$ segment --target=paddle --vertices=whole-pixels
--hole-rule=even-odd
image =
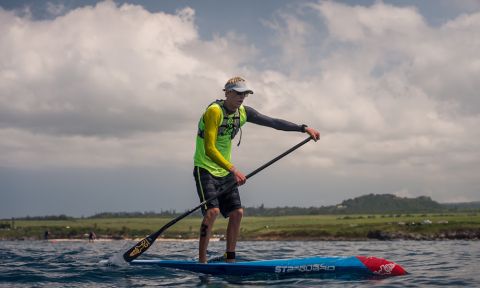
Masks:
[[[145,252],[162,233],[177,222],[189,215],[200,208],[204,205],[210,202],[218,197],[227,193],[238,183],[232,182],[216,195],[209,198],[204,201],[197,206],[185,212],[179,216],[172,220],[155,232],[138,242],[138,243],[123,254],[123,257],[126,262],[130,262]],[[252,172],[246,176],[247,179],[253,176],[274,163],[285,156],[297,149],[308,142],[313,138],[309,137],[270,161],[266,163]]]

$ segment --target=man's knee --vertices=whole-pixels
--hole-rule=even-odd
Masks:
[[[229,217],[233,220],[241,220],[243,216],[243,208],[238,208],[240,209],[232,210],[234,211],[230,212]]]
[[[207,210],[204,216],[204,222],[210,222],[215,220],[220,213],[220,209],[218,208],[211,208]]]
[[[220,209],[218,208],[211,208],[206,211],[206,215],[212,217],[217,217],[220,213]]]

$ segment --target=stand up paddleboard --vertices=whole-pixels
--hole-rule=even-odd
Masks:
[[[350,257],[317,257],[286,259],[238,262],[232,263],[218,262],[203,264],[193,261],[159,260],[134,260],[129,264],[134,265],[139,265],[156,266],[166,268],[172,268],[213,275],[239,275],[243,276],[261,273],[268,274],[284,275],[305,274],[325,274],[346,275],[350,274],[366,276],[396,276],[408,274],[400,265],[382,258],[361,256],[352,256]]]

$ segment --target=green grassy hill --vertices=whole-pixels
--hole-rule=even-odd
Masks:
[[[262,205],[259,207],[249,207],[245,209],[247,215],[258,216],[275,216],[298,215],[310,215],[365,214],[420,213],[457,212],[474,212],[480,210],[480,205],[474,205],[479,202],[456,204],[441,204],[433,200],[429,197],[423,196],[412,198],[399,197],[391,194],[369,194],[351,199],[345,200],[336,205],[317,207],[286,207],[266,208]]]
[[[437,212],[442,210],[443,206],[437,202],[432,200],[430,197],[422,196],[415,198],[404,198],[389,194],[370,194],[351,199],[345,200],[340,205],[336,206],[336,210],[341,210],[348,213],[396,213],[407,212],[411,213],[432,212]]]

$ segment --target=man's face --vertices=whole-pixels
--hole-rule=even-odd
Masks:
[[[248,95],[248,93],[242,93],[232,90],[226,92],[226,98],[227,108],[234,110],[238,109],[242,104],[244,100]]]

